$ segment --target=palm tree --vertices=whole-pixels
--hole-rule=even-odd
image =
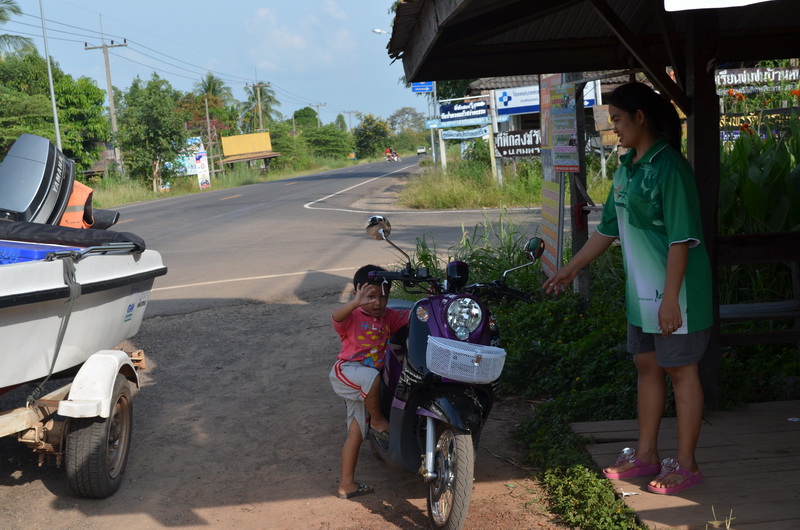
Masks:
[[[234,103],[234,98],[230,87],[227,86],[223,80],[209,71],[202,79],[194,84],[194,93],[199,96],[217,97],[224,105],[228,105]]]
[[[247,101],[242,104],[242,117],[248,129],[253,130],[261,127],[265,124],[282,120],[284,116],[274,108],[281,105],[276,96],[275,92],[268,83],[260,82],[246,86]],[[261,110],[261,116],[258,115],[259,106]]]
[[[32,40],[28,38],[16,35],[0,34],[0,53],[6,51],[17,51],[26,52],[36,50]],[[0,27],[10,21],[12,15],[18,15],[22,14],[22,10],[17,4],[15,0],[0,0]]]

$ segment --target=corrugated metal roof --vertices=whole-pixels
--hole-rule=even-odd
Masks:
[[[391,57],[402,58],[408,81],[455,79],[560,72],[625,69],[637,66],[636,58],[600,14],[600,9],[607,8],[637,40],[641,50],[660,64],[671,64],[664,36],[670,34],[679,47],[688,34],[692,17],[687,12],[667,13],[663,11],[663,0],[438,0],[411,0],[399,4],[388,49]],[[719,29],[717,62],[787,58],[800,56],[800,0],[776,0],[743,7],[710,10],[718,15]],[[662,29],[661,20],[666,21],[667,29]]]

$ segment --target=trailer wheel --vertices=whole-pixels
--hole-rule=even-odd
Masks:
[[[71,491],[78,496],[88,498],[107,498],[120,487],[129,451],[132,427],[133,407],[128,381],[123,375],[118,374],[115,381],[112,397],[112,408],[109,417],[79,418],[70,420],[66,442],[65,461],[66,472]]]

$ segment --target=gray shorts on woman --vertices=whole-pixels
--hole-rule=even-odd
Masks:
[[[639,327],[628,324],[627,341],[627,350],[633,355],[655,351],[657,364],[661,367],[679,367],[699,362],[705,352],[710,336],[711,328],[695,332],[683,334],[672,334],[664,337],[660,334],[646,333]]]

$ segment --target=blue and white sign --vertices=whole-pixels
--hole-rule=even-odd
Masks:
[[[540,102],[539,85],[519,87],[495,90],[495,102],[498,115],[512,115],[536,113],[540,112]]]
[[[519,87],[495,90],[495,99],[496,111],[499,116],[506,115],[513,115],[537,113],[540,112],[540,100],[539,85]],[[591,82],[586,84],[584,91],[584,108],[593,107],[596,103],[596,98],[595,91],[597,83]]]
[[[427,93],[435,91],[432,80],[427,82],[417,82],[411,83],[412,92],[417,93]]]
[[[476,129],[461,131],[442,131],[442,139],[447,140],[459,140],[484,137],[489,134],[489,126],[485,126]]]
[[[463,126],[484,125],[491,123],[491,118],[487,117],[482,118],[476,118],[457,120],[445,122],[444,123],[438,119],[432,119],[426,120],[426,129],[431,129]],[[510,120],[510,116],[497,116],[497,123],[507,122]]]
[[[490,109],[489,101],[486,99],[474,99],[470,101],[462,101],[455,103],[440,104],[440,118],[443,123],[448,123],[456,121],[461,121],[469,119],[488,118]]]

